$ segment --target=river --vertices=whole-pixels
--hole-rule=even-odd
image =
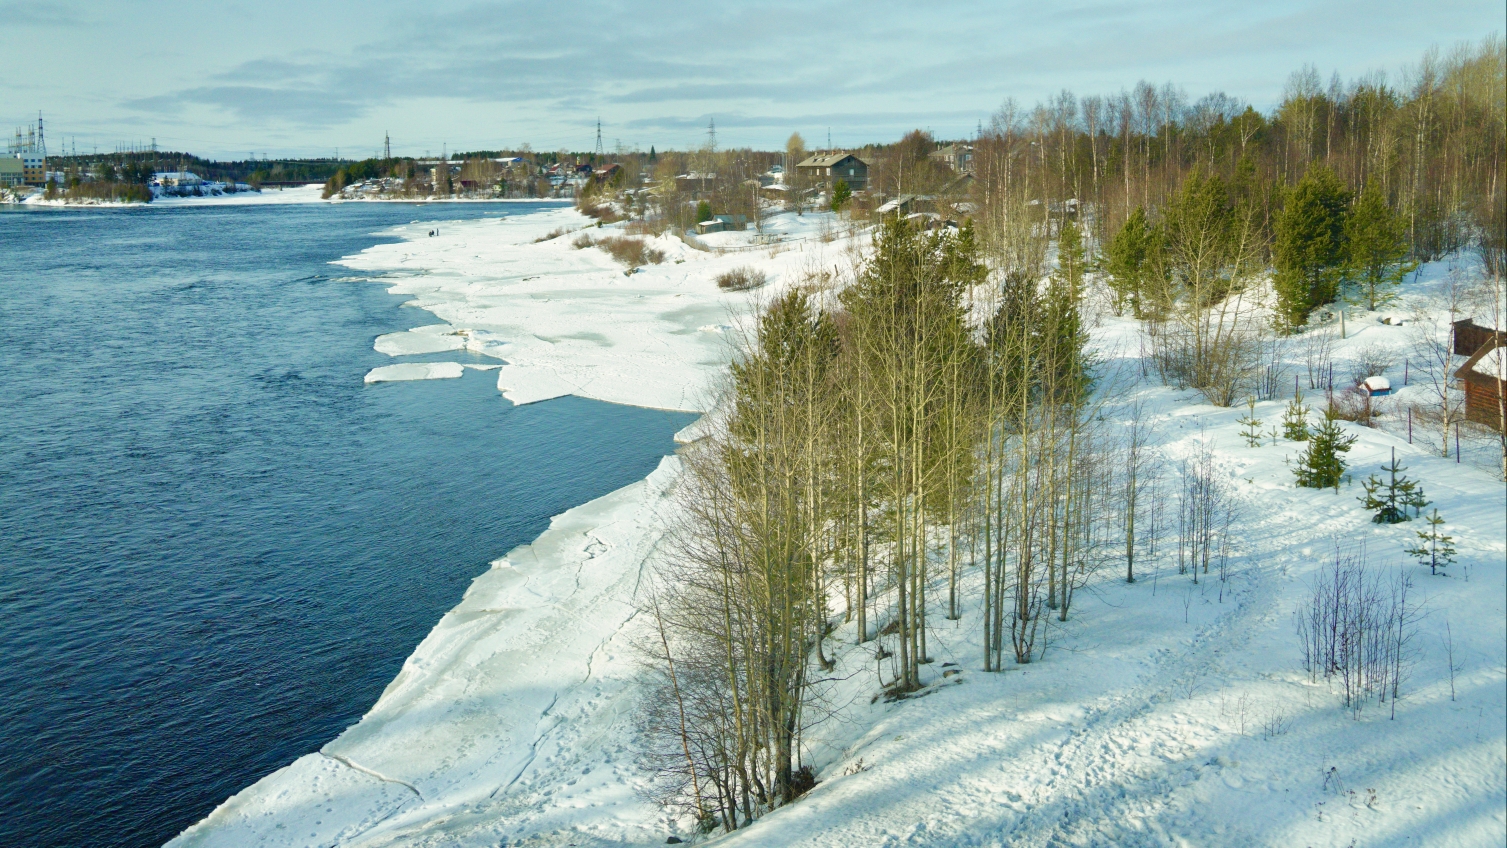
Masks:
[[[497,392],[494,373],[468,370],[462,379],[363,385],[370,368],[395,361],[371,348],[375,336],[435,321],[372,281],[328,263],[388,239],[378,233],[394,225],[529,213],[527,204],[309,205],[0,211],[0,655],[0,845],[159,846],[239,789],[331,739],[366,712],[412,650],[489,561],[540,534],[554,514],[642,478],[673,448],[672,434],[696,417],[569,398],[515,408]],[[483,361],[452,353],[413,360]]]

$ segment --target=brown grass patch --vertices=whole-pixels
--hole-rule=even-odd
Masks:
[[[762,270],[745,266],[726,271],[715,278],[717,286],[722,289],[732,291],[745,291],[757,288],[767,283],[767,276]]]

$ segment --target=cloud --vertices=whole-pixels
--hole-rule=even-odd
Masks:
[[[61,3],[39,2],[0,2],[0,22],[6,26],[49,27],[76,27],[86,23],[72,6]]]
[[[1082,94],[1118,92],[1142,78],[1185,86],[1194,98],[1219,87],[1259,105],[1271,105],[1289,71],[1306,61],[1324,61],[1353,74],[1390,55],[1415,55],[1437,36],[1418,31],[1418,22],[1434,19],[1398,0],[1342,0],[1325,4],[1278,0],[1266,4],[1113,0],[982,4],[938,3],[923,8],[895,0],[815,0],[809,3],[715,4],[677,0],[629,9],[608,0],[549,5],[521,2],[451,4],[436,0],[437,8],[418,15],[405,8],[384,19],[381,5],[361,17],[364,25],[314,51],[273,52],[203,73],[195,84],[128,101],[129,108],[148,113],[208,108],[227,118],[271,131],[328,129],[413,114],[414,103],[453,103],[443,121],[515,127],[527,120],[540,136],[559,136],[600,117],[634,132],[691,132],[712,115],[729,130],[756,132],[841,121],[854,129],[891,134],[922,124],[967,129],[1009,95],[1027,104],[1069,87]],[[1493,3],[1459,0],[1450,18],[1468,20]]]

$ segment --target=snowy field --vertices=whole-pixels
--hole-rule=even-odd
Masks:
[[[1358,481],[1397,452],[1455,535],[1460,561],[1444,578],[1409,564],[1423,612],[1396,718],[1373,703],[1356,718],[1329,687],[1304,674],[1293,619],[1336,544],[1365,543],[1373,567],[1395,571],[1421,522],[1376,526],[1357,500],[1358,482],[1336,492],[1295,489],[1290,465],[1300,446],[1284,441],[1249,448],[1239,434],[1244,407],[1221,409],[1139,377],[1136,324],[1107,316],[1094,329],[1110,427],[1139,399],[1168,468],[1206,441],[1240,508],[1228,579],[1193,582],[1162,557],[1143,563],[1139,582],[1127,586],[1113,563],[1077,597],[1068,622],[1051,621],[1046,655],[1036,664],[985,674],[975,609],[954,623],[933,617],[921,694],[892,704],[882,700],[872,646],[852,647],[851,625],[833,634],[838,682],[821,693],[830,713],[803,737],[820,785],[718,845],[1501,846],[1507,836],[1507,504],[1485,442],[1467,442],[1461,463],[1385,416],[1377,429],[1343,425],[1359,439],[1347,458]],[[170,844],[183,846],[656,845],[690,834],[644,797],[632,747],[637,707],[634,595],[666,527],[679,463],[670,457],[646,480],[559,515],[541,538],[494,562],[421,644],[366,717],[334,741],[241,792]],[[498,359],[498,388],[519,404],[567,394],[667,409],[711,409],[740,323],[776,290],[844,262],[852,241],[826,215],[775,218],[773,244],[753,244],[753,233],[714,233],[694,248],[673,238],[655,239],[666,260],[630,274],[599,249],[573,249],[574,233],[538,238],[591,223],[570,209],[518,217],[399,229],[402,240],[343,260],[443,321],[375,339],[376,349],[395,358],[366,380],[458,376],[462,364],[401,361],[463,349]],[[1412,331],[1360,315],[1333,351],[1337,375],[1376,344],[1403,352]],[[1436,302],[1452,268],[1427,266],[1392,315]],[[765,269],[771,285],[747,294],[719,291],[712,278],[743,264]],[[1280,421],[1283,401],[1257,404],[1267,427]]]

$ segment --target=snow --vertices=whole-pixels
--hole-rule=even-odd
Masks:
[[[281,188],[264,188],[260,191],[240,192],[209,197],[185,197],[163,196],[155,198],[151,203],[155,206],[201,206],[302,204],[327,202],[322,197],[323,186],[318,184]]]
[[[156,207],[181,207],[247,205],[274,205],[324,203],[321,185],[309,185],[283,189],[267,188],[260,191],[243,191],[220,195],[196,197],[156,196],[150,204]],[[39,190],[20,201],[24,205],[62,208],[93,207],[112,207],[133,208],[146,206],[140,202],[104,201],[91,198],[70,199],[66,198],[47,199]]]
[[[977,608],[967,605],[956,623],[934,615],[921,694],[892,704],[881,699],[871,645],[853,646],[852,624],[837,629],[827,651],[839,663],[820,695],[831,715],[806,730],[804,756],[821,781],[806,797],[717,842],[728,845],[1500,845],[1507,826],[1507,501],[1489,459],[1440,457],[1438,444],[1408,441],[1398,414],[1422,389],[1404,385],[1402,365],[1417,328],[1353,322],[1349,338],[1334,342],[1336,383],[1366,346],[1382,345],[1398,356],[1386,375],[1399,390],[1378,404],[1378,427],[1342,426],[1359,439],[1348,456],[1352,479],[1338,493],[1294,488],[1291,465],[1302,446],[1284,441],[1249,447],[1239,433],[1245,408],[1222,409],[1139,376],[1136,322],[1107,316],[1093,323],[1107,421],[1124,423],[1127,403],[1143,403],[1174,486],[1177,460],[1207,440],[1240,505],[1229,583],[1211,575],[1196,586],[1163,556],[1142,563],[1138,582],[1126,585],[1115,562],[1078,595],[1067,622],[1050,619],[1045,656],[1033,664],[983,673]],[[541,538],[493,563],[422,643],[365,718],[322,749],[244,789],[172,843],[176,846],[307,845],[650,845],[687,832],[641,794],[645,782],[632,757],[639,689],[633,640],[643,633],[632,604],[671,515],[678,460],[668,457],[648,479],[557,516]],[[397,231],[405,240],[343,259],[349,267],[373,274],[445,323],[378,338],[377,349],[394,357],[453,343],[500,359],[499,388],[519,404],[564,394],[698,412],[712,409],[728,357],[750,310],[812,269],[835,265],[850,245],[828,214],[771,220],[765,245],[754,232],[721,233],[711,252],[659,237],[667,261],[630,274],[598,249],[573,250],[570,235],[534,243],[550,231],[589,223],[568,209],[446,226],[432,239],[422,222]],[[1365,544],[1375,568],[1408,568],[1425,603],[1414,663],[1394,720],[1374,705],[1353,719],[1327,685],[1311,683],[1301,669],[1292,618],[1336,545]],[[1359,480],[1389,460],[1393,449],[1443,516],[1460,552],[1447,577],[1433,577],[1401,554],[1422,524],[1374,525],[1358,501]],[[1434,291],[1450,268],[1430,264],[1405,293],[1406,306],[1430,308],[1447,331]],[[718,291],[714,275],[749,263],[767,272],[772,285],[749,294]],[[1257,402],[1254,414],[1269,426],[1280,422],[1284,400]],[[689,442],[709,429],[706,417],[676,435]],[[1447,624],[1454,643],[1454,698],[1444,640]]]
[[[393,293],[411,296],[410,303],[467,332],[467,349],[506,361],[499,371],[499,387],[514,403],[528,403],[571,394],[618,403],[686,411],[708,410],[731,351],[732,328],[770,289],[733,294],[716,289],[714,275],[755,261],[768,270],[774,289],[798,278],[807,261],[841,254],[843,241],[820,242],[814,215],[774,223],[766,237],[785,239],[782,243],[755,245],[753,231],[722,233],[724,253],[705,253],[667,235],[652,239],[654,248],[665,253],[664,263],[644,266],[632,274],[599,248],[574,249],[571,234],[536,244],[534,240],[558,228],[576,230],[591,223],[572,209],[554,209],[524,216],[445,224],[434,238],[422,222],[393,231],[404,241],[377,246],[341,261],[352,269],[380,274]],[[600,234],[620,234],[614,227]]]
[[[1503,375],[1507,375],[1507,347],[1497,346],[1483,354],[1471,368],[1475,372],[1487,376],[1502,379]]]

